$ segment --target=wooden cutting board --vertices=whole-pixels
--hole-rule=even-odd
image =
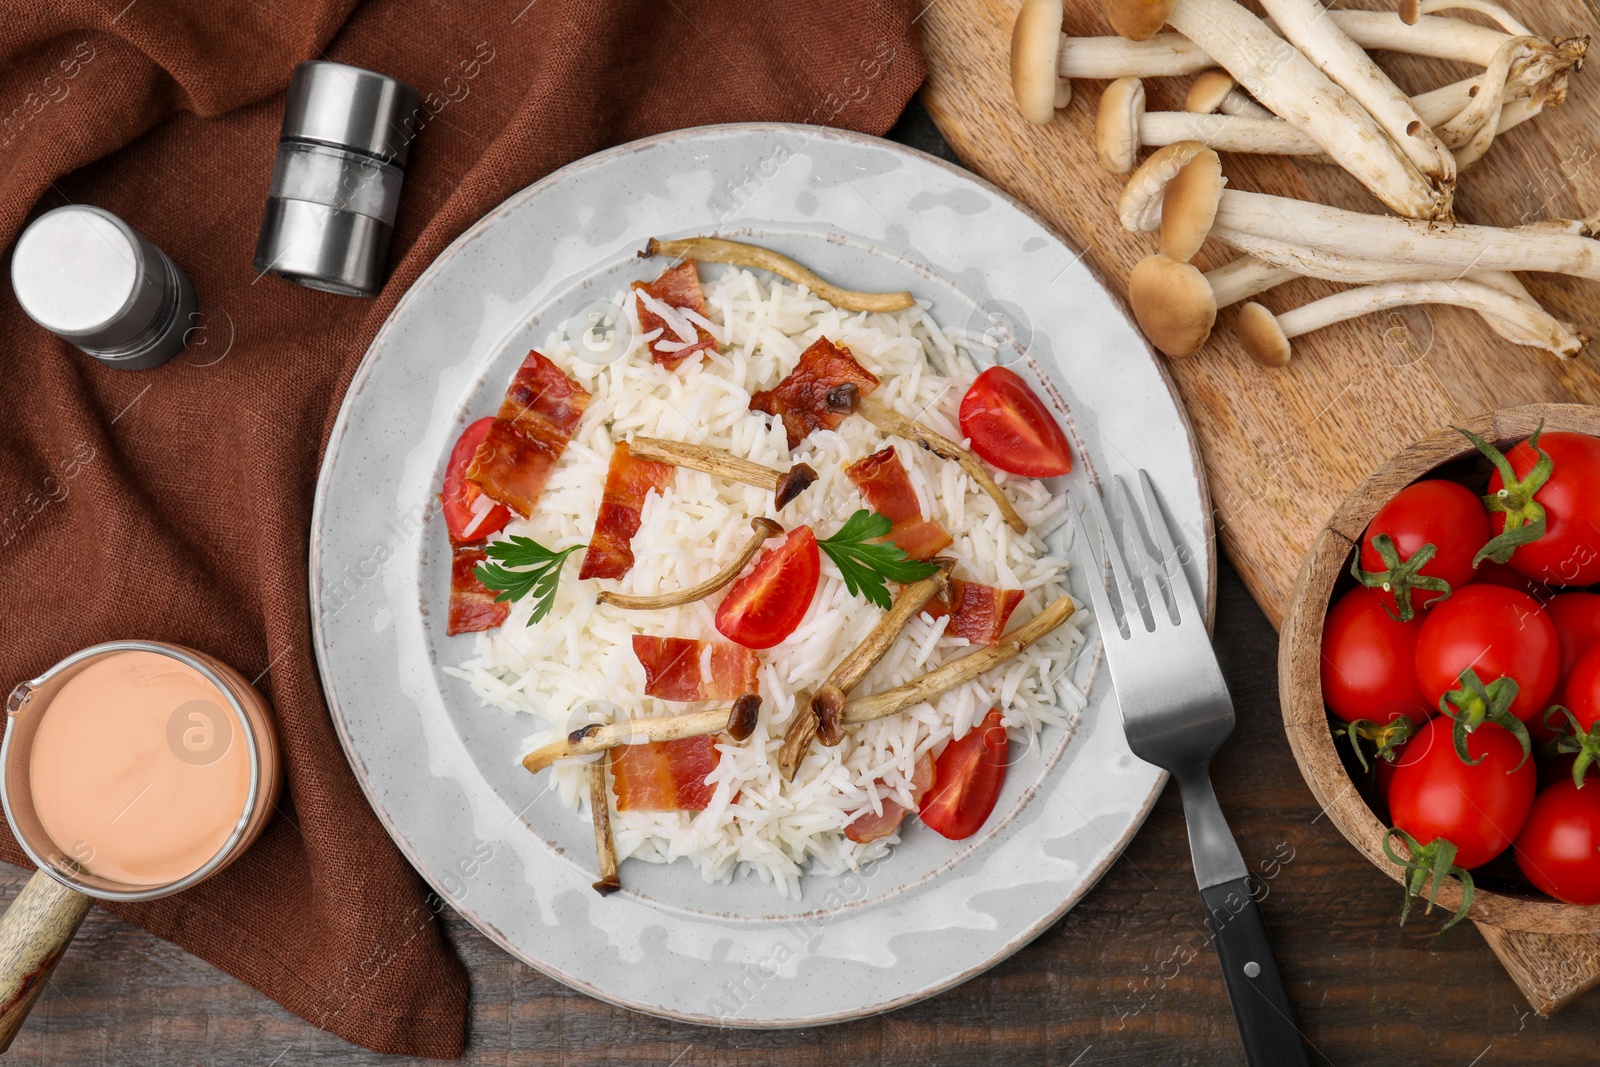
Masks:
[[[1389,456],[1433,429],[1494,408],[1545,401],[1600,402],[1600,340],[1576,359],[1565,361],[1502,341],[1469,312],[1444,306],[1395,310],[1296,338],[1291,366],[1271,371],[1253,363],[1232,335],[1233,313],[1225,309],[1206,348],[1194,358],[1167,363],[1189,412],[1207,471],[1221,543],[1265,613],[1279,625],[1303,556],[1340,501]],[[968,166],[1038,212],[1120,293],[1132,265],[1155,249],[1154,235],[1128,234],[1117,221],[1115,203],[1125,179],[1102,170],[1093,147],[1095,110],[1104,82],[1076,82],[1073,102],[1046,128],[1025,123],[1013,104],[1009,80],[1009,33],[1021,0],[932,0],[920,21],[931,71],[922,98],[942,133]],[[1497,139],[1487,157],[1462,175],[1455,199],[1460,219],[1510,226],[1547,217],[1577,218],[1600,210],[1600,69],[1573,75],[1568,100]],[[1546,1014],[1600,981],[1600,939],[1558,939],[1481,927],[1490,944],[1535,1008]],[[1283,158],[1224,155],[1230,186],[1377,212],[1383,208],[1361,186],[1335,168]],[[1600,284],[1549,275],[1526,276],[1527,287],[1553,314],[1600,339]],[[1582,0],[1506,1],[1535,31],[1554,36],[1600,35],[1594,15]],[[1418,93],[1479,71],[1464,65],[1384,53],[1379,59],[1407,92]],[[1299,280],[1257,298],[1274,311],[1286,310],[1338,288],[1321,282]],[[1109,34],[1097,0],[1067,0],[1067,28],[1078,36]],[[1150,109],[1181,109],[1189,78],[1146,81]],[[1235,254],[1211,241],[1195,261],[1204,270],[1225,262]],[[1393,7],[1378,0],[1356,0],[1341,7]]]

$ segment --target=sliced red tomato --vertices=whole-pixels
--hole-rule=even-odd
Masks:
[[[1402,715],[1418,724],[1436,711],[1436,704],[1430,704],[1419,689],[1415,665],[1415,650],[1423,623],[1421,616],[1402,623],[1391,615],[1380,591],[1358,586],[1341,597],[1328,612],[1323,628],[1320,671],[1324,701],[1335,716],[1347,724],[1363,720],[1382,725]]]
[[[788,637],[800,624],[813,598],[820,576],[820,553],[814,533],[809,526],[801,525],[790,532],[782,546],[767,551],[757,560],[753,570],[735,582],[719,606],[714,620],[717,630],[731,641],[750,649],[768,649]]]
[[[1581,790],[1570,779],[1556,782],[1537,794],[1524,826],[1515,841],[1514,855],[1521,870],[1534,885],[1554,898],[1573,905],[1600,905],[1600,789],[1592,784]]]
[[[1072,469],[1071,453],[1066,437],[1047,407],[1019,375],[1007,368],[995,366],[980,374],[965,394],[959,408],[959,421],[963,435],[969,439],[973,451],[990,464],[1009,473],[1039,478],[1063,475]]]
[[[1463,485],[1443,479],[1426,479],[1405,487],[1380,509],[1367,528],[1360,552],[1360,568],[1367,574],[1367,584],[1379,587],[1387,607],[1405,617],[1443,599],[1475,578],[1474,556],[1490,538],[1488,513],[1480,499]],[[1419,560],[1417,555],[1431,544],[1433,554]],[[1380,546],[1378,538],[1388,538]]]
[[[494,421],[493,417],[485,417],[469,425],[462,433],[453,447],[445,475],[441,495],[441,507],[452,543],[463,544],[479,541],[504,527],[511,517],[509,509],[486,496],[478,486],[466,479],[465,472]]]
[[[936,761],[933,787],[923,799],[919,812],[924,823],[948,839],[959,840],[969,837],[982,826],[994,809],[1006,775],[1008,739],[999,708],[992,709],[980,724],[964,736],[949,743]]]
[[[914,806],[908,809],[892,799],[880,800],[881,811],[875,812],[869,808],[853,817],[845,829],[845,835],[849,840],[860,843],[869,842],[896,832],[900,827],[906,815],[918,808]],[[935,764],[931,751],[925,753],[915,762],[911,784],[911,799],[916,806],[934,782]]]

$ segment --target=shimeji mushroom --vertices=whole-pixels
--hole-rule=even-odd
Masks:
[[[1166,22],[1206,51],[1262,104],[1314,138],[1328,155],[1395,211],[1410,218],[1437,219],[1450,217],[1451,183],[1424,174],[1398,146],[1382,125],[1351,94],[1321,71],[1307,56],[1273,32],[1263,21],[1231,0],[1166,0]],[[1149,6],[1138,0],[1104,0],[1108,13]]]
[[[1360,45],[1356,44],[1333,20],[1326,18],[1327,10],[1319,0],[1261,0],[1266,13],[1274,19],[1280,32],[1372,115],[1417,168],[1443,190],[1448,191],[1456,176],[1456,159],[1409,100]],[[1275,76],[1264,70],[1260,76],[1267,81]]]
[[[1259,303],[1249,302],[1240,308],[1236,329],[1249,355],[1266,366],[1284,366],[1290,361],[1292,350],[1290,339],[1341,321],[1402,306],[1424,304],[1448,304],[1476,310],[1503,337],[1514,343],[1544,349],[1563,357],[1574,356],[1585,340],[1536,305],[1488,285],[1463,279],[1401,282],[1359,287],[1339,292],[1275,316]]]
[[[1102,95],[1095,136],[1102,164],[1115,174],[1131,171],[1140,147],[1161,147],[1190,139],[1221,151],[1254,154],[1290,155],[1330,163],[1319,144],[1304,132],[1268,113],[1263,118],[1247,114],[1197,114],[1190,111],[1146,111],[1143,88],[1133,89],[1139,79],[1127,78],[1112,82]],[[1576,60],[1571,55],[1549,52],[1511,68],[1508,76],[1496,79],[1494,67],[1482,74],[1454,82],[1410,98],[1417,111],[1456,155],[1458,167],[1465,167],[1481,158],[1494,137],[1532,118],[1548,105],[1560,104],[1567,95],[1567,75]],[[1507,39],[1506,60],[1522,52],[1521,39]],[[1500,103],[1498,120],[1491,133],[1486,119],[1496,102]],[[1473,105],[1477,108],[1470,116],[1463,113]]]
[[[1024,0],[1013,31],[1011,75],[1020,110],[1031,123],[1048,124],[1055,110],[1071,103],[1071,78],[1107,80],[1123,77],[1172,77],[1198,73],[1218,64],[1204,49],[1179,33],[1162,33],[1140,42],[1117,36],[1074,37],[1062,31],[1062,0]],[[1364,49],[1392,51],[1465,62],[1486,68],[1508,35],[1503,31],[1455,19],[1427,16],[1408,26],[1392,11],[1340,11],[1328,11],[1327,16]],[[1552,51],[1581,55],[1585,37],[1549,42]]]
[[[1254,101],[1238,87],[1233,77],[1224,70],[1219,68],[1202,72],[1191,84],[1185,99],[1184,110],[1191,113],[1204,114],[1216,113],[1265,119],[1274,117],[1270,111]]]
[[[1549,271],[1600,280],[1600,241],[1545,225],[1508,228],[1463,224],[1444,227],[1410,219],[1356,212],[1296,199],[1219,187],[1210,233],[1246,253],[1274,262],[1273,249],[1303,249],[1310,260],[1321,254],[1353,260],[1369,259],[1377,249],[1391,262],[1460,273],[1479,271]],[[1216,154],[1197,142],[1180,142],[1154,152],[1132,175],[1119,202],[1120,221],[1132,232],[1151,232],[1162,226],[1166,185],[1193,160]],[[1175,228],[1202,225],[1212,206],[1186,195],[1181,204],[1187,218],[1167,220],[1165,226]]]

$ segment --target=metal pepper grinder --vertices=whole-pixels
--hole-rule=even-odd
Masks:
[[[271,186],[254,258],[255,268],[310,288],[351,296],[374,296],[382,287],[401,185],[416,124],[419,94],[408,85],[368,70],[328,61],[310,61],[298,64],[291,79]]]

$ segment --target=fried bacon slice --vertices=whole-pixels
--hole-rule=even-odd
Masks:
[[[719,763],[715,736],[700,735],[668,741],[622,746],[610,751],[610,766],[618,811],[648,811],[703,810],[710,802],[715,789],[704,780]]]
[[[692,339],[683,336],[684,331],[654,310],[646,300],[638,299],[639,323],[645,335],[659,329],[662,333],[649,345],[653,361],[672,371],[693,352],[716,349],[716,339],[703,326],[686,319],[689,328],[696,336]],[[662,273],[655,281],[650,283],[634,282],[631,288],[673,309],[688,309],[706,318],[709,310],[698,277],[694,260],[686,259]]]
[[[620,578],[627,574],[634,562],[630,542],[639,529],[643,502],[650,491],[662,492],[672,479],[674,469],[671,465],[633,457],[626,442],[618,442],[613,451],[593,532],[583,559],[579,579]]]
[[[590,399],[590,394],[537,350],[531,350],[509,386],[499,412],[466,471],[466,478],[489,496],[524,517],[529,516],[557,460],[565,448]]]
[[[645,694],[669,701],[731,700],[758,691],[757,673],[760,660],[754,651],[727,642],[635,635],[632,639],[634,653],[646,673]]]
[[[845,835],[849,840],[859,843],[869,842],[896,832],[907,814],[918,809],[904,807],[896,801],[885,798],[880,801],[882,813],[873,812],[870,807],[849,822],[845,828]],[[918,803],[932,786],[935,775],[935,763],[932,753],[928,751],[918,758],[914,766],[911,785],[913,801]]]
[[[508,616],[510,608],[509,603],[495,601],[496,593],[486,588],[474,573],[476,566],[486,559],[485,551],[474,547],[454,547],[453,552],[447,635],[454,635],[462,633],[484,631],[500,626]]]
[[[820,338],[802,353],[794,369],[772,389],[753,394],[749,409],[780,417],[784,425],[789,449],[795,448],[804,437],[817,428],[835,429],[849,412],[832,410],[840,405],[829,403],[829,393],[843,386],[850,386],[854,397],[867,395],[879,385],[879,379],[859,364],[845,348],[838,347],[826,338]]]
[[[934,556],[953,543],[953,538],[935,521],[924,519],[908,474],[892,445],[860,460],[846,468],[846,475],[862,492],[872,509],[888,518],[894,524],[888,537],[912,559],[925,560]]]
[[[922,612],[935,620],[949,613],[952,617],[945,631],[945,635],[964,638],[975,645],[991,646],[997,644],[1010,617],[1022,600],[1022,590],[1002,589],[952,578],[950,582],[949,605],[938,599],[930,601]]]

